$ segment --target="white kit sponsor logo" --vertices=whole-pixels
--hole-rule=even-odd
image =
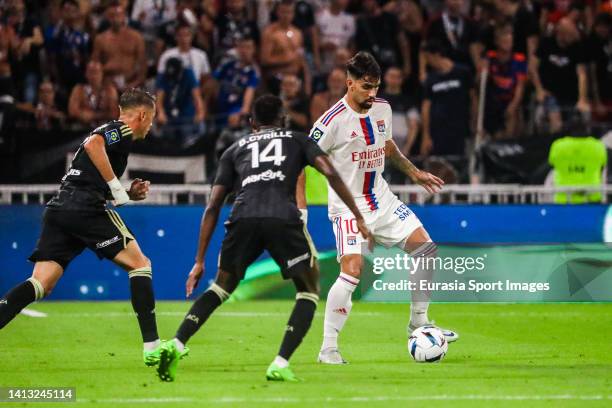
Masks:
[[[282,171],[277,171],[267,170],[259,174],[251,175],[245,178],[242,182],[242,187],[252,183],[263,181],[279,180],[282,181],[286,178]]]
[[[116,236],[112,238],[102,242],[96,244],[96,247],[99,248],[103,248],[112,244],[120,240],[119,236]]]

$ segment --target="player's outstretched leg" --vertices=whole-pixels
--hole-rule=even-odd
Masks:
[[[422,280],[430,281],[433,279],[435,262],[433,262],[437,254],[437,246],[432,241],[426,231],[421,226],[410,236],[406,242],[404,250],[414,258],[421,258],[422,262],[418,263],[416,269],[409,279],[416,281],[418,287],[420,286],[418,282]],[[430,301],[430,295],[429,291],[413,291],[410,312],[410,321],[408,327],[408,335],[417,328],[429,324],[434,324],[428,317],[428,309]],[[460,336],[452,330],[440,328],[449,343],[456,341]]]
[[[267,380],[276,381],[287,381],[292,382],[299,381],[289,366],[289,360],[306,335],[310,327],[313,320],[319,297],[318,276],[318,267],[313,267],[310,271],[297,277],[293,278],[297,290],[296,301],[294,308],[287,324],[285,334],[279,350],[278,354],[268,368],[266,374]]]
[[[353,254],[347,254],[341,258],[341,270],[346,272],[341,272],[337,280],[331,287],[327,297],[324,325],[324,336],[318,359],[319,362],[327,364],[346,364],[347,362],[342,357],[338,348],[338,337],[347,320],[352,307],[351,297],[359,283],[359,279],[362,263],[361,255]]]
[[[112,260],[125,269],[128,273],[130,285],[131,301],[133,308],[137,318],[143,341],[143,357],[145,365],[150,366],[154,366],[159,363],[161,348],[161,343],[159,339],[157,328],[155,310],[155,301],[152,280],[152,270],[150,260],[144,255],[135,241],[130,241],[127,246]]]
[[[44,297],[49,294],[63,273],[63,267],[54,261],[43,261],[36,262],[32,276],[30,278],[13,288],[0,299],[0,329],[7,325],[22,309],[31,303]]]
[[[179,360],[188,354],[189,350],[185,345],[188,341],[200,328],[217,308],[226,300],[227,300],[238,284],[238,280],[231,274],[219,269],[216,281],[203,293],[198,298],[193,304],[180,326],[176,334],[174,339],[163,342],[160,358],[160,363],[157,371],[159,378],[163,381],[174,381],[175,378]]]

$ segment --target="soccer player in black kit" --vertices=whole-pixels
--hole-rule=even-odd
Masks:
[[[277,96],[265,95],[256,100],[253,109],[253,132],[238,140],[222,155],[207,207],[202,219],[195,263],[186,281],[186,293],[189,298],[204,273],[204,258],[226,196],[236,186],[236,198],[228,221],[219,259],[219,266],[215,281],[194,303],[181,324],[174,339],[163,342],[158,371],[160,379],[171,382],[175,379],[178,362],[185,351],[185,343],[195,334],[217,307],[230,296],[244,276],[247,267],[257,259],[265,248],[280,267],[283,278],[293,280],[297,291],[296,301],[278,354],[265,373],[268,380],[281,381],[299,381],[290,369],[288,361],[303,339],[311,324],[318,300],[319,287],[317,270],[313,266],[313,253],[306,238],[295,197],[297,179],[304,167],[310,164],[327,177],[330,185],[355,215],[360,233],[368,240],[370,234],[351,194],[323,151],[306,135],[283,128],[284,114],[282,101]]]
[[[86,248],[92,249],[99,258],[108,258],[128,272],[133,309],[136,313],[144,344],[143,356],[146,365],[151,366],[158,364],[161,347],[157,330],[150,260],[143,254],[131,232],[114,210],[106,208],[107,201],[111,199],[116,207],[131,201],[145,200],[150,182],[137,179],[132,182],[129,190],[124,189],[118,179],[125,171],[130,150],[134,140],[144,139],[150,128],[155,114],[155,98],[146,92],[138,89],[131,89],[122,94],[119,101],[120,117],[93,130],[80,146],[67,173],[62,179],[59,190],[47,204],[43,216],[40,237],[29,260],[35,263],[31,277],[11,290],[0,299],[0,329],[9,323],[25,306],[50,294],[70,262]]]

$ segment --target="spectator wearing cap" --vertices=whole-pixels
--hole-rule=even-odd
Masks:
[[[103,72],[101,64],[95,61],[90,61],[87,66],[86,75],[87,82],[83,84],[77,84],[73,89],[70,96],[68,107],[68,112],[70,116],[85,127],[90,128],[96,127],[118,116],[118,92],[110,82],[103,82]]]
[[[580,112],[585,113],[589,111],[588,92],[588,82],[586,64],[586,53],[580,42],[580,35],[574,23],[568,19],[562,19],[556,26],[554,36],[542,39],[535,56],[531,74],[536,91],[536,96],[539,103],[543,105],[548,118],[550,131],[554,133],[560,131],[563,125],[563,112],[568,116],[575,107]]]
[[[254,62],[256,49],[254,40],[250,38],[242,38],[237,41],[236,50],[237,57],[228,59],[216,68],[213,74],[217,87],[216,110],[218,119],[217,126],[222,127],[226,125],[235,128],[245,124],[244,120],[250,113],[256,90],[260,82],[260,73]]]
[[[426,78],[424,86],[424,93],[421,112],[423,124],[423,136],[420,150],[422,155],[465,155],[465,143],[470,135],[470,122],[474,109],[475,96],[473,90],[473,76],[469,68],[453,61],[448,55],[449,53],[441,43],[432,41],[425,44],[423,49],[425,60],[431,69]]]
[[[157,101],[157,122],[161,127],[162,136],[181,143],[182,147],[190,147],[203,133],[203,122],[205,118],[205,110],[198,82],[192,70],[183,66],[181,58],[169,58],[166,63],[163,73],[159,74],[157,80]]]
[[[118,2],[111,2],[107,8],[106,15],[111,27],[102,33],[97,35],[95,39],[92,60],[102,63],[105,76],[112,80],[119,91],[142,85],[146,79],[147,69],[143,36],[137,31],[127,26],[127,17],[124,7]]]

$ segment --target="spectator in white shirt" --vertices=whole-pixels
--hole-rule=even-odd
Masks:
[[[211,73],[211,69],[207,55],[203,50],[192,47],[194,34],[190,26],[186,25],[182,25],[177,28],[176,37],[177,47],[171,48],[165,51],[161,56],[158,65],[158,74],[163,74],[167,61],[172,58],[177,58],[181,60],[184,68],[190,68],[193,72],[200,84],[205,84]]]
[[[334,58],[336,49],[341,48],[347,48],[351,39],[355,33],[355,17],[345,12],[345,10],[348,4],[348,0],[331,0],[329,7],[323,9],[316,17],[316,23],[319,29],[321,65],[321,73],[324,74],[330,73],[334,66]]]

